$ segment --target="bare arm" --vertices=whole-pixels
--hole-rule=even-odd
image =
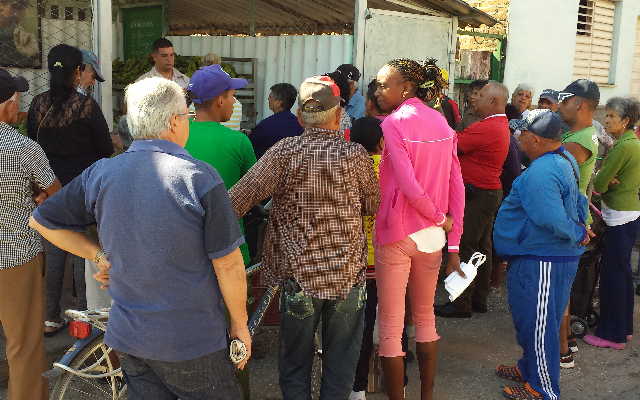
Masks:
[[[247,302],[247,286],[244,262],[239,247],[225,256],[211,260],[218,281],[221,292],[230,315],[230,336],[241,340],[247,348],[248,354],[244,361],[239,364],[238,368],[243,369],[251,355],[251,337],[248,330],[248,318],[246,306]]]
[[[33,198],[34,202],[38,205],[42,204],[46,199],[54,194],[62,188],[61,184],[59,180],[55,179],[53,183],[48,187],[43,189],[34,184],[33,191]]]
[[[50,229],[40,224],[32,217],[29,218],[29,226],[40,233],[43,237],[57,247],[85,259],[94,260],[99,250],[101,250],[97,242],[89,238],[86,234],[64,229]]]
[[[586,162],[591,156],[592,152],[579,144],[574,142],[567,142],[562,145],[574,156],[574,157],[579,164]]]

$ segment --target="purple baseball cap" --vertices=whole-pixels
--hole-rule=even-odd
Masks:
[[[192,101],[197,104],[201,104],[218,96],[228,90],[245,88],[248,84],[248,80],[239,78],[232,78],[228,73],[224,71],[220,65],[216,64],[203,67],[194,73],[187,88],[191,93]]]

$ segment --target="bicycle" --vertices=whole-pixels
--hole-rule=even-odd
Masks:
[[[64,313],[69,319],[86,324],[90,327],[85,336],[78,339],[59,361],[55,362],[52,369],[43,374],[51,381],[56,380],[50,399],[55,400],[95,399],[106,400],[118,400],[126,398],[126,383],[115,352],[104,343],[104,333],[106,332],[109,309],[83,311],[68,310]],[[261,323],[268,308],[280,289],[279,285],[274,285],[267,288],[261,297],[249,321],[248,326],[250,333],[254,335]],[[257,273],[263,266],[259,263],[246,269],[247,277]]]

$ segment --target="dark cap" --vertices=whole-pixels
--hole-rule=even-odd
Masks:
[[[83,64],[91,65],[94,71],[96,76],[96,80],[99,82],[103,82],[106,80],[102,76],[101,70],[99,65],[97,56],[92,52],[88,50],[81,49],[82,56],[82,60]]]
[[[555,90],[551,89],[546,89],[544,90],[543,90],[539,97],[541,99],[546,99],[550,101],[555,104],[559,104],[558,96],[559,98],[559,92]]]
[[[327,76],[314,76],[305,80],[300,86],[298,100],[299,106],[303,112],[320,112],[329,110],[339,105],[341,100],[339,88],[333,80]]]
[[[600,100],[600,93],[598,85],[594,82],[586,79],[579,79],[570,84],[563,90],[559,94],[559,102],[562,102],[574,96],[576,96],[590,100],[598,104]]]
[[[358,82],[361,76],[360,72],[357,67],[351,64],[342,64],[335,70],[340,72],[349,80]]]
[[[207,66],[201,68],[193,74],[187,89],[191,92],[192,99],[195,104],[201,104],[218,96],[228,90],[245,88],[249,82],[245,79],[237,78],[232,78],[228,73],[224,71],[220,65],[216,64]]]
[[[529,112],[526,118],[518,120],[513,120],[509,121],[510,128],[514,130],[529,131],[540,137],[556,140],[561,140],[563,132],[563,122],[559,115],[547,109],[537,109]]]
[[[29,87],[28,83],[25,78],[21,77],[15,77],[5,70],[0,68],[0,104],[5,102],[11,98],[16,92],[24,92],[28,91]]]

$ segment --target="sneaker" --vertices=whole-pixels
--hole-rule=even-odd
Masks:
[[[578,342],[574,339],[572,339],[568,341],[568,346],[571,353],[577,353],[579,350],[577,343]]]
[[[586,335],[583,339],[584,342],[590,345],[601,348],[611,348],[617,350],[625,350],[625,343],[618,343],[614,342],[592,335]]]
[[[513,366],[499,365],[495,371],[496,375],[501,378],[506,379],[517,382],[525,382],[517,366]]]
[[[538,392],[531,387],[527,382],[523,386],[519,385],[505,386],[503,390],[503,396],[508,399],[515,400],[543,400],[543,396]]]
[[[352,391],[348,399],[349,400],[366,400],[365,391],[357,391],[359,392]]]
[[[570,350],[569,352],[565,354],[561,354],[560,359],[560,367],[563,368],[567,369],[574,368],[575,364],[572,352]]]

